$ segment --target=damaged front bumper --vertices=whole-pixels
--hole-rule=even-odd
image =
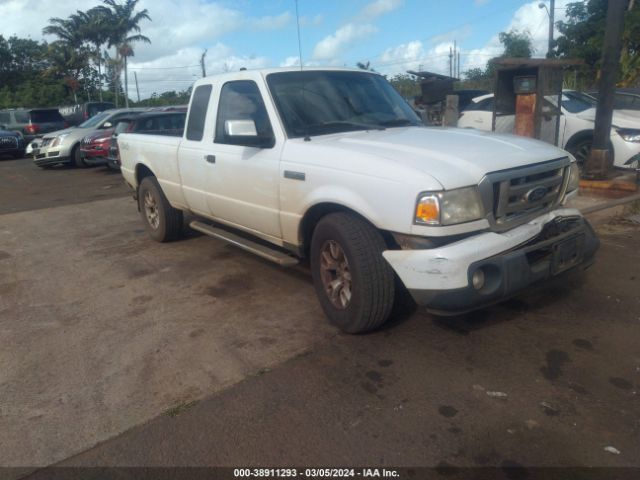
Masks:
[[[569,270],[588,267],[592,264],[599,242],[588,221],[582,217],[579,211],[572,209],[559,209],[543,215],[523,225],[502,233],[484,232],[437,248],[409,250],[388,250],[382,253],[418,304],[426,306],[433,312],[443,314],[455,314],[483,307],[509,297],[536,283]]]

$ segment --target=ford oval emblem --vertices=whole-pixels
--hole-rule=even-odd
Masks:
[[[541,186],[537,186],[530,190],[525,194],[525,198],[528,203],[535,203],[543,199],[547,194],[549,190],[548,187]]]

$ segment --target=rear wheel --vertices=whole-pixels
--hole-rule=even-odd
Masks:
[[[395,292],[393,271],[381,254],[386,248],[383,238],[375,228],[358,216],[342,212],[330,214],[322,218],[314,230],[311,246],[311,267],[315,288],[322,307],[330,322],[347,333],[363,333],[377,328],[387,320],[393,306]]]
[[[178,239],[182,232],[183,220],[183,216],[182,211],[173,208],[169,203],[155,177],[149,176],[143,179],[139,188],[138,195],[139,209],[144,222],[146,230],[153,239],[159,242],[166,242]]]

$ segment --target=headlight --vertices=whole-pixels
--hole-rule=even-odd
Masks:
[[[618,129],[617,132],[621,138],[628,142],[633,142],[640,143],[640,129]]]
[[[51,145],[51,147],[54,147],[62,144],[64,140],[68,135],[69,134],[64,134],[56,137],[53,141]]]
[[[580,174],[579,168],[576,162],[574,160],[570,165],[569,175],[569,179],[566,192],[568,193],[578,189],[579,188]]]
[[[422,225],[452,225],[480,219],[484,217],[483,208],[477,188],[475,187],[467,187],[449,191],[439,192],[428,192],[420,195],[416,206],[414,223]]]

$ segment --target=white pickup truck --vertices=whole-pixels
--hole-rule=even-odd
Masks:
[[[243,71],[204,78],[195,83],[183,138],[122,133],[118,138],[124,179],[132,189],[148,233],[155,241],[169,241],[181,235],[184,211],[196,217],[190,227],[231,243],[286,267],[308,258],[318,298],[331,323],[350,333],[372,330],[388,319],[400,289],[407,288],[416,302],[439,314],[461,313],[503,300],[531,285],[571,269],[584,269],[592,263],[599,243],[590,225],[577,210],[563,207],[568,197],[577,193],[578,173],[574,158],[564,150],[531,139],[452,128],[428,128],[420,124],[417,115],[381,75],[360,70],[304,68]]]

